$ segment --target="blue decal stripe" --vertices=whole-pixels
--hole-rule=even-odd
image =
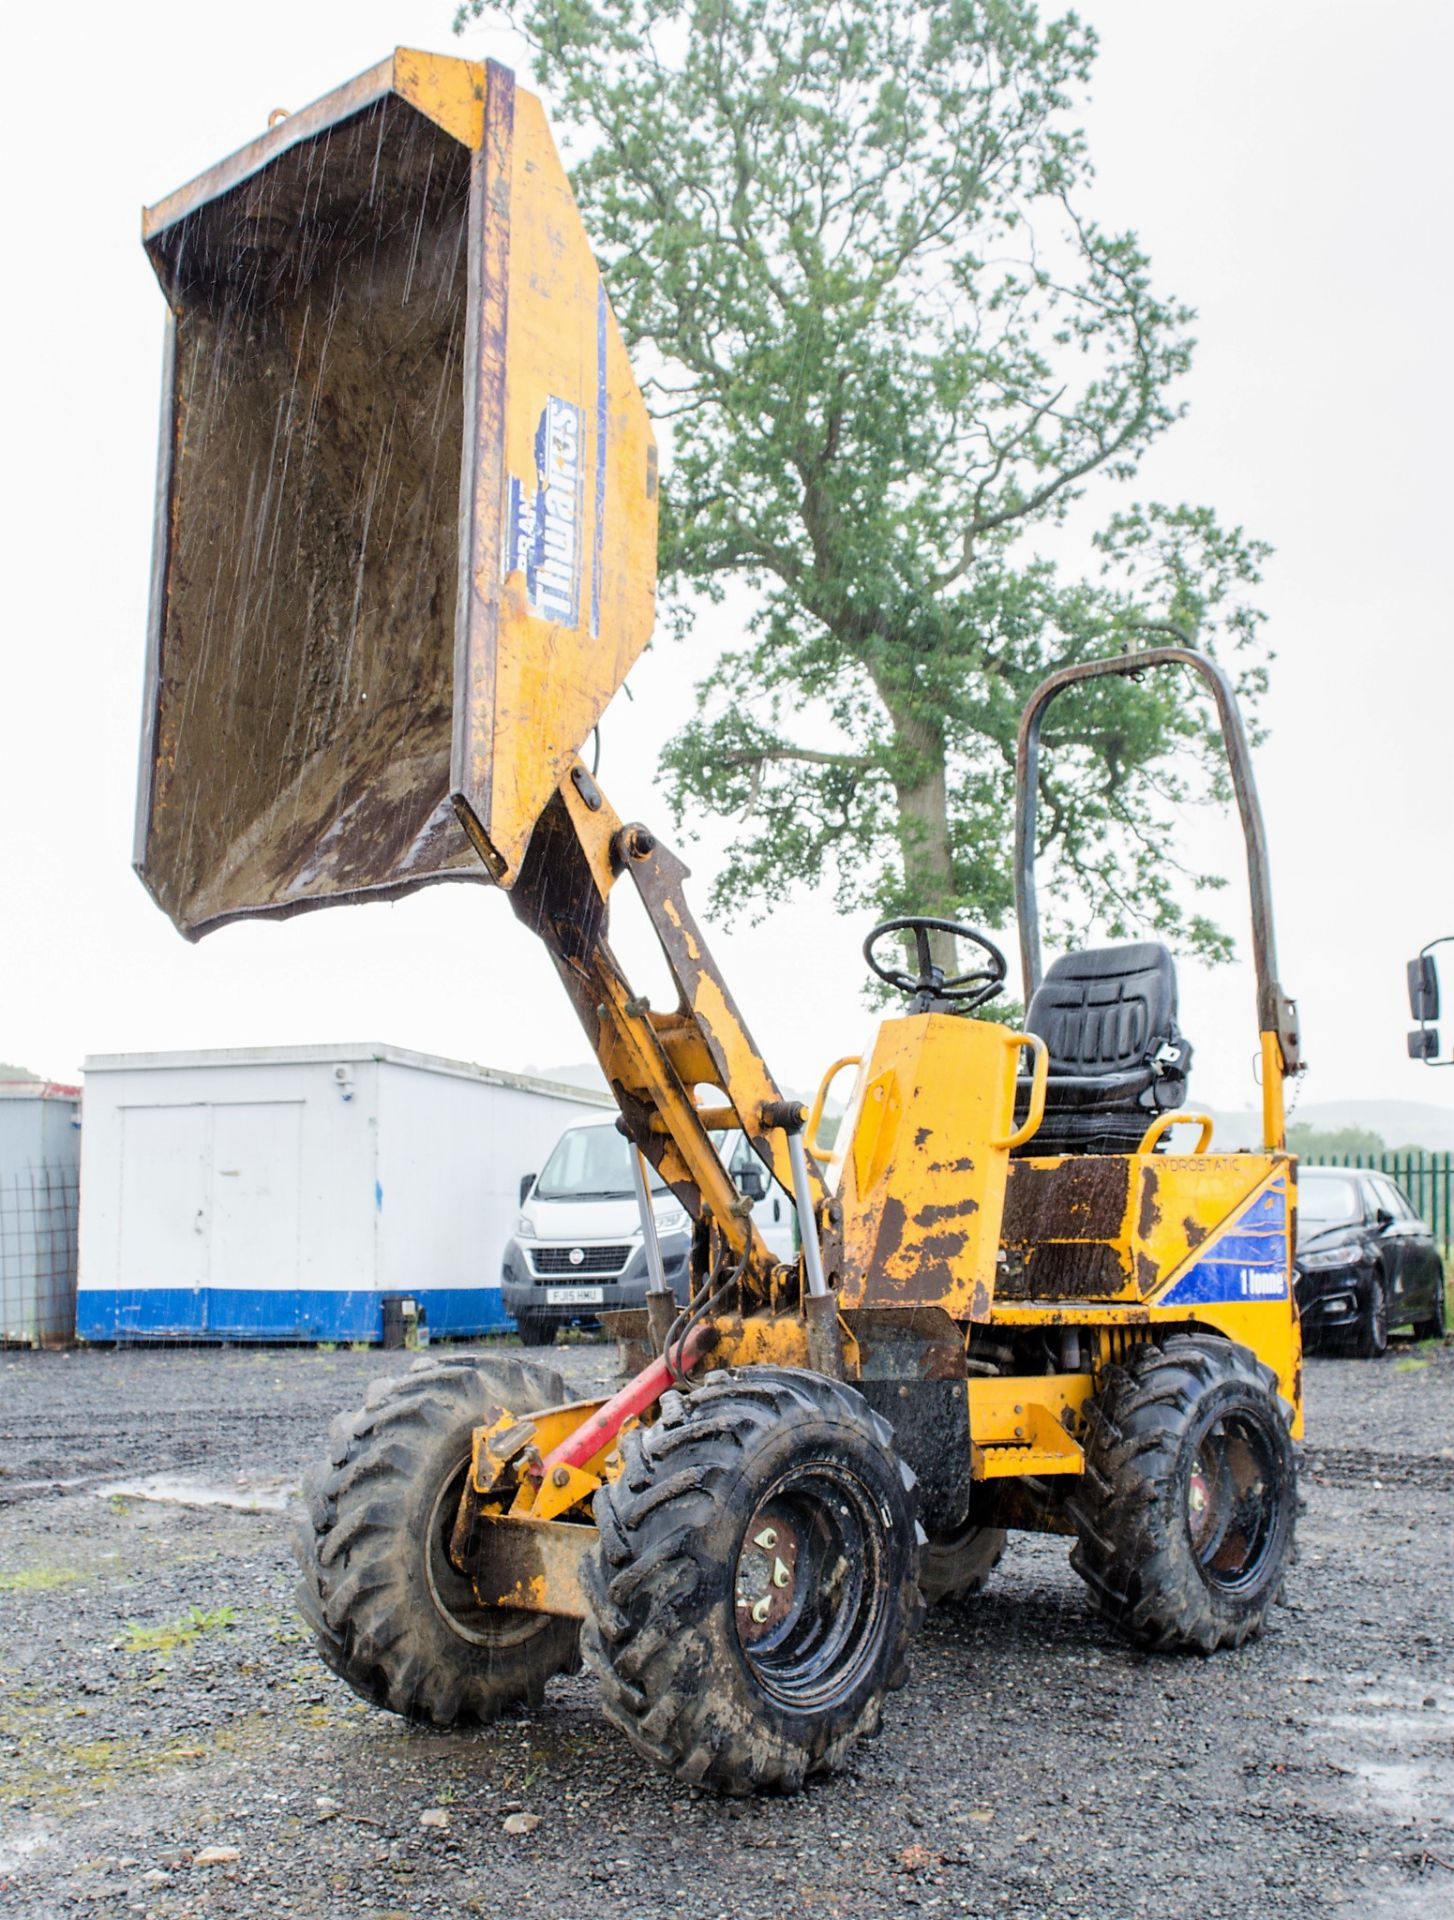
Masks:
[[[1164,1293],[1152,1296],[1150,1304],[1158,1306],[1287,1300],[1288,1292],[1287,1204],[1285,1182],[1280,1178],[1245,1206],[1203,1250],[1197,1259]]]

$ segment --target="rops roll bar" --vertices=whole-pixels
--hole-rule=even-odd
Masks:
[[[1015,894],[1026,1005],[1041,980],[1041,951],[1034,867],[1040,739],[1043,716],[1051,701],[1069,685],[1107,676],[1136,677],[1153,667],[1184,667],[1201,676],[1213,692],[1246,844],[1262,1065],[1264,1142],[1270,1151],[1284,1146],[1283,1078],[1302,1068],[1295,1003],[1282,991],[1277,974],[1274,920],[1265,830],[1243,721],[1232,684],[1225,672],[1206,655],[1187,647],[1162,647],[1070,666],[1044,679],[1022,713],[1018,737],[1015,848]]]

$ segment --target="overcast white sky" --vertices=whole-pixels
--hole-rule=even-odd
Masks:
[[[1446,87],[1454,64],[1454,13],[1445,0],[1222,0],[1217,6],[1086,0],[1103,47],[1089,125],[1105,219],[1138,228],[1164,285],[1201,311],[1189,417],[1148,464],[1140,496],[1203,501],[1277,546],[1264,590],[1277,662],[1259,767],[1277,885],[1282,978],[1303,1009],[1309,1102],[1365,1096],[1454,1104],[1454,1079],[1404,1060],[1403,959],[1454,925],[1454,649],[1450,642],[1450,151]],[[582,1058],[585,1048],[545,958],[488,889],[434,888],[403,903],[230,928],[191,948],[151,903],[129,869],[154,473],[162,299],[138,242],[139,210],[260,131],[273,106],[298,107],[403,44],[453,51],[451,0],[251,0],[244,6],[84,0],[62,12],[19,10],[8,31],[12,90],[3,121],[11,294],[4,307],[6,607],[0,654],[0,1058],[71,1079],[86,1052],[375,1038],[518,1070]],[[781,1079],[801,1087],[864,1036],[859,924],[841,924],[825,901],[809,899],[716,942],[741,1004]],[[724,635],[719,624],[695,650],[661,642],[632,676],[636,702],[607,716],[602,777],[621,812],[667,824],[651,778],[657,748],[691,709],[691,683]],[[1253,1099],[1251,976],[1182,967],[1183,1024],[1198,1047],[1193,1093],[1224,1107]],[[1195,848],[1237,872],[1237,842],[1204,824]],[[474,29],[462,50],[514,58],[505,37]],[[1226,898],[1240,934],[1241,892]]]

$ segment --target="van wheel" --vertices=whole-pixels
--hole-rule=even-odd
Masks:
[[[534,1315],[522,1314],[517,1317],[517,1327],[522,1344],[528,1348],[542,1348],[554,1345],[559,1325],[554,1319]]]

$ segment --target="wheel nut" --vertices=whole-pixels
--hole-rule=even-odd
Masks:
[[[772,1603],[770,1597],[764,1597],[754,1604],[751,1610],[751,1617],[755,1623],[760,1624],[766,1621],[770,1612]]]
[[[568,1468],[560,1464],[552,1472],[552,1483],[556,1488],[565,1488],[569,1483],[570,1476]]]
[[[770,1552],[777,1545],[777,1534],[775,1529],[771,1527],[765,1527],[755,1538],[754,1543],[766,1552]]]

